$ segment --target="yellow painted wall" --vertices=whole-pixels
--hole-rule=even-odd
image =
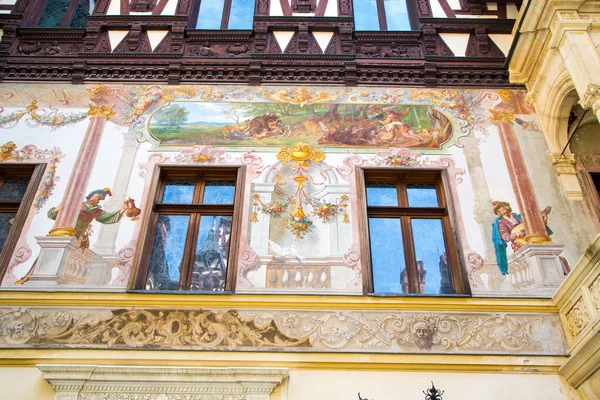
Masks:
[[[54,400],[54,392],[51,384],[50,384],[43,379],[42,374],[35,366],[31,367],[14,367],[9,366],[5,367],[0,367],[0,399],[5,400]]]
[[[362,397],[374,400],[423,399],[422,391],[430,387],[432,379],[437,387],[444,390],[444,400],[565,400],[583,400],[571,389],[567,388],[559,375],[472,373],[400,372],[386,371],[354,371],[291,369],[289,379],[273,393],[272,400],[355,400],[359,391]],[[0,400],[54,400],[53,388],[43,378],[41,372],[35,367],[0,367]]]

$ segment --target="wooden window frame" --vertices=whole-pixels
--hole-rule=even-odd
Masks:
[[[453,207],[450,198],[447,173],[446,169],[433,169],[427,168],[411,169],[405,168],[392,170],[384,168],[357,167],[357,186],[360,191],[358,195],[361,205],[360,209],[359,228],[362,233],[361,244],[361,251],[364,262],[363,273],[363,293],[373,295],[391,295],[374,293],[373,268],[371,257],[371,247],[369,231],[369,217],[388,218],[399,218],[401,222],[402,237],[405,259],[405,265],[409,286],[409,293],[392,293],[398,296],[412,296],[419,295],[444,297],[470,294],[469,285],[458,257],[460,251],[455,244],[459,242],[455,231],[452,214]],[[419,293],[419,284],[410,218],[428,219],[441,219],[444,238],[454,293],[450,294],[425,294]],[[398,197],[398,206],[367,206],[366,182],[396,182],[396,189]],[[435,184],[438,201],[438,207],[409,207],[406,189],[407,183],[428,183]]]
[[[3,279],[8,267],[11,258],[28,216],[29,211],[32,206],[39,186],[41,182],[46,168],[46,164],[0,164],[0,189],[6,176],[29,176],[30,178],[26,191],[22,199],[19,203],[0,203],[0,212],[16,212],[13,225],[5,242],[4,246],[0,252],[0,279]],[[8,169],[9,173],[4,173]]]
[[[153,293],[170,293],[215,294],[232,292],[235,288],[239,230],[241,223],[241,205],[246,171],[245,167],[216,167],[210,166],[196,167],[161,166],[156,168],[156,177],[154,194],[152,198],[151,210],[145,236],[141,248],[142,252],[133,284],[133,289]],[[196,248],[200,218],[207,215],[231,215],[231,228],[229,242],[229,248],[224,291],[219,292],[187,289],[192,282],[193,262],[194,249]],[[149,290],[145,289],[154,236],[160,214],[177,215],[190,215],[190,219],[182,263],[180,282],[178,290]],[[178,179],[189,179],[195,178],[196,182],[192,204],[171,204],[161,203],[166,183],[171,180]],[[204,194],[205,182],[211,180],[226,180],[234,180],[235,184],[234,200],[232,204],[200,204]]]
[[[416,0],[406,0],[407,9],[411,30],[418,30],[420,26],[417,7]],[[386,15],[384,0],[376,0],[377,15],[379,23],[379,31],[388,31]],[[354,16],[355,9],[352,3],[352,15]]]
[[[188,22],[188,29],[198,29],[196,28],[198,21],[200,5],[202,0],[195,0],[193,1]],[[229,20],[231,12],[231,8],[233,0],[225,0],[224,3],[223,12],[220,26],[219,30],[228,30]],[[256,11],[257,4],[256,0],[255,0],[253,18],[257,13],[257,9]]]

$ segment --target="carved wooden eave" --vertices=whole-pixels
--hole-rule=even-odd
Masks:
[[[158,400],[176,398],[212,398],[219,399],[224,397],[242,400],[268,400],[271,394],[288,376],[288,370],[280,368],[206,368],[184,367],[132,367],[62,364],[38,364],[38,369],[43,373],[43,377],[53,385],[58,400],[78,400],[104,398],[121,398],[126,395],[137,398],[145,398]]]
[[[188,29],[188,16],[132,15],[92,15],[85,30],[61,28],[53,29],[19,28],[22,16],[17,14],[0,15],[0,25],[6,28],[0,46],[0,76],[1,81],[36,81],[48,79],[76,84],[113,81],[139,83],[241,83],[255,85],[270,83],[319,83],[351,86],[363,84],[384,84],[422,86],[509,86],[504,56],[487,34],[510,34],[515,20],[503,19],[455,18],[430,18],[426,10],[420,10],[419,30],[404,32],[369,32],[353,31],[353,17],[264,16],[257,12],[252,30],[204,30]],[[442,39],[440,33],[470,34],[466,57],[456,57]],[[280,49],[273,32],[293,31],[294,35],[285,49]],[[312,32],[332,32],[332,38],[325,48],[321,48]],[[127,34],[119,44],[109,42],[109,30],[128,30]],[[148,33],[154,31],[168,32],[159,43],[151,48]]]

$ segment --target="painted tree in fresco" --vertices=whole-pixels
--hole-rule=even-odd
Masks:
[[[164,108],[157,112],[154,117],[157,123],[161,125],[165,125],[169,127],[176,127],[184,124],[187,122],[190,112],[183,106],[175,104],[168,107]]]

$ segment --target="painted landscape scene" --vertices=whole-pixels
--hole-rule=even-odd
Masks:
[[[333,147],[383,147],[424,148],[438,149],[452,137],[452,124],[444,114],[431,106],[419,105],[397,105],[326,103],[305,105],[296,105],[284,103],[222,103],[176,102],[157,111],[152,117],[149,124],[149,133],[163,145],[185,146],[198,144],[207,145],[234,146],[262,145],[283,146],[294,144],[300,139],[312,146]]]

